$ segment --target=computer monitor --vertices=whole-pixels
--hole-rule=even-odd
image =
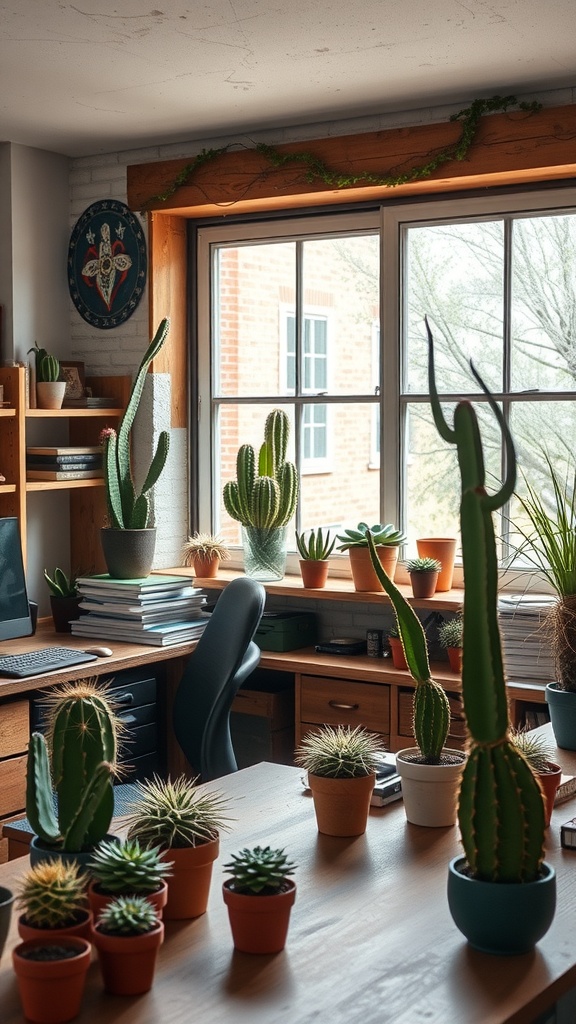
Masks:
[[[14,517],[0,518],[0,640],[29,636],[33,633],[33,625],[27,593],[18,518]]]

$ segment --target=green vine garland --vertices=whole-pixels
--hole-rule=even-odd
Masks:
[[[520,102],[512,95],[503,97],[496,95],[487,99],[475,99],[470,106],[452,115],[449,120],[461,122],[461,134],[456,142],[432,155],[421,164],[399,174],[376,174],[362,171],[355,174],[344,174],[331,168],[317,156],[309,152],[282,153],[275,147],[264,144],[256,144],[255,151],[267,159],[274,169],[296,164],[306,167],[305,180],[310,183],[321,181],[330,187],[341,189],[360,184],[380,186],[390,188],[429,177],[442,165],[453,160],[461,161],[466,158],[475,140],[481,119],[484,115],[497,112],[505,112],[513,106],[532,115],[543,107],[539,102]],[[217,149],[204,149],[189,163],[184,166],[175,179],[163,192],[151,197],[147,202],[165,202],[181,187],[191,180],[200,167],[230,150],[232,146],[228,145]]]

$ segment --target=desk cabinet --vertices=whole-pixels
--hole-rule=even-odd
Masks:
[[[25,806],[26,788],[26,753],[30,735],[29,722],[29,706],[27,700],[18,700],[3,705],[0,720],[0,825],[22,815]],[[0,843],[0,862],[7,860],[7,841],[3,840]]]
[[[390,740],[390,688],[385,685],[350,681],[323,676],[301,675],[299,682],[299,736],[297,742],[312,727],[324,724],[335,725],[362,726],[381,735],[387,746]]]

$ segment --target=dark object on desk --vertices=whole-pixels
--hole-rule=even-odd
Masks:
[[[278,613],[265,613],[257,630],[254,639],[261,650],[281,652],[302,648],[314,644],[317,634],[315,613],[283,612]]]
[[[195,650],[190,657],[176,693],[173,709],[173,726],[176,737],[186,757],[194,769],[199,771],[203,782],[237,771],[237,766],[230,735],[230,708],[238,689],[257,666],[260,659],[260,650],[253,639],[263,612],[265,600],[265,589],[259,582],[247,577],[239,577],[228,584],[218,600]]]
[[[96,655],[73,649],[58,647],[48,647],[17,655],[8,655],[0,657],[0,676],[6,676],[14,678],[24,678],[66,668],[72,666],[97,660]]]
[[[315,649],[317,652],[341,655],[357,655],[366,654],[367,648],[366,640],[357,640],[353,638],[344,638],[342,639],[334,639],[331,641],[326,641],[316,645]]]

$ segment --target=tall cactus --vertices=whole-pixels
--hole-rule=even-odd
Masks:
[[[390,598],[394,607],[399,633],[409,670],[416,684],[413,703],[413,728],[415,739],[425,762],[429,764],[439,764],[448,733],[450,721],[450,708],[448,699],[441,685],[431,678],[426,637],[421,623],[413,609],[384,570],[377,553],[374,536],[369,529],[366,534],[373,567],[383,588]]]
[[[224,506],[229,515],[246,527],[253,527],[267,531],[286,525],[294,514],[298,496],[298,479],[294,463],[285,460],[289,431],[289,421],[285,411],[274,408],[265,420],[264,441],[258,454],[258,473],[256,473],[256,456],[253,446],[244,443],[239,449],[236,462],[237,480],[226,482],[223,491]]]
[[[461,401],[456,406],[452,428],[448,424],[442,411],[435,383],[433,337],[426,320],[429,348],[429,386],[434,422],[442,438],[456,447],[461,477],[462,494],[460,511],[464,574],[463,649],[462,690],[469,735],[469,755],[462,777],[459,807],[459,822],[466,859],[472,874],[479,879],[498,882],[523,882],[537,879],[544,856],[545,819],[542,792],[526,761],[510,740],[506,690],[497,613],[497,557],[492,513],[506,502],[513,493],[516,479],[516,457],[512,437],[501,411],[471,363],[471,371],[487,397],[502,432],[506,451],[506,477],[500,489],[491,496],[486,491],[482,443],[476,413],[469,402]]]
[[[48,743],[41,733],[33,733],[29,744],[27,770],[26,812],[33,830],[46,844],[72,852],[92,847],[108,833],[113,811],[112,775],[116,764],[119,722],[106,693],[87,680],[75,685],[65,683],[44,700],[48,709]],[[57,810],[54,806],[53,792],[56,796]]]
[[[170,322],[166,317],[161,323],[142,360],[135,377],[128,402],[117,431],[110,428],[102,430],[103,458],[108,514],[111,527],[118,529],[140,529],[148,527],[150,514],[149,493],[157,481],[165,465],[169,449],[170,437],[167,431],[160,432],[155,453],[140,491],[136,492],[131,465],[131,441],[130,434],[145,384],[148,367],[159,352],[167,338]]]

